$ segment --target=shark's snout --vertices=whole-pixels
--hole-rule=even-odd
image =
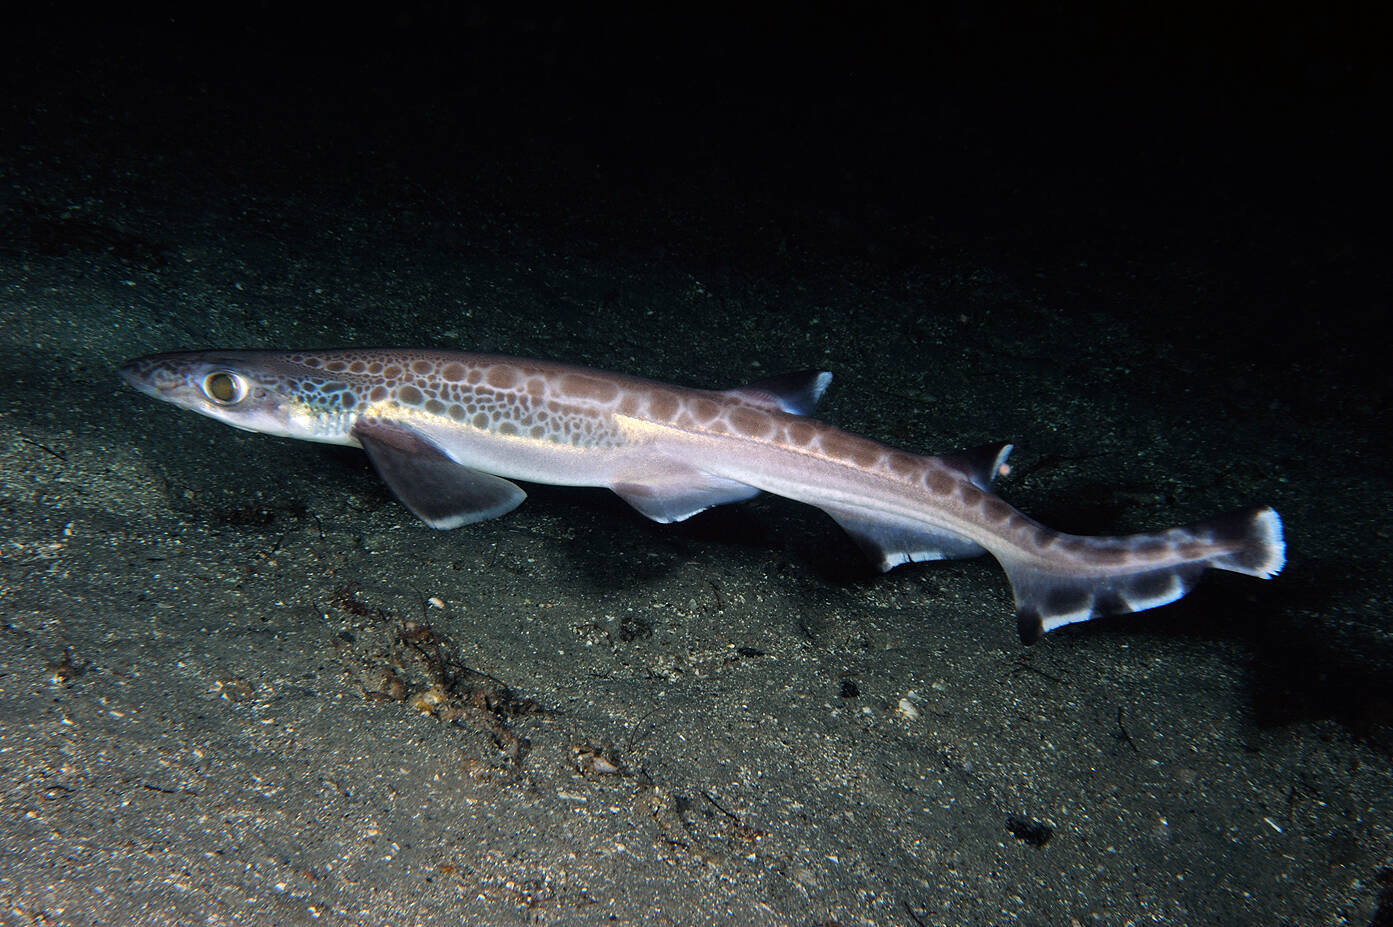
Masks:
[[[119,375],[131,386],[143,393],[154,396],[155,392],[146,372],[146,368],[138,361],[131,361],[122,365],[118,370]]]
[[[118,368],[119,375],[131,386],[142,393],[155,398],[165,398],[156,383],[157,375],[160,369],[157,365],[150,364],[149,358],[140,358],[127,362]]]

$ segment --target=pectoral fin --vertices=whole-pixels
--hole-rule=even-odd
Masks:
[[[352,429],[382,479],[403,504],[431,527],[444,530],[498,517],[517,507],[527,496],[522,489],[508,480],[461,465],[449,458],[438,446],[409,426],[382,420],[360,420]]]

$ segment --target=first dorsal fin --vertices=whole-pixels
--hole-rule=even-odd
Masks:
[[[780,411],[797,415],[807,415],[813,411],[833,378],[829,371],[804,370],[754,382],[745,386],[725,391],[726,395],[748,404],[773,411]]]

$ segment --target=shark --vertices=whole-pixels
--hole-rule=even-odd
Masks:
[[[119,369],[125,380],[144,394],[251,432],[362,448],[396,498],[430,528],[451,529],[501,516],[516,508],[527,495],[517,482],[610,489],[649,520],[677,523],[711,507],[770,493],[814,506],[828,514],[883,571],[906,563],[992,554],[1004,570],[1012,590],[1019,636],[1028,645],[1054,629],[1098,617],[1157,608],[1183,597],[1209,568],[1272,579],[1286,564],[1282,520],[1270,506],[1249,507],[1182,527],[1122,536],[1081,536],[1053,530],[1022,513],[991,490],[994,479],[1007,471],[1011,444],[993,444],[933,457],[912,453],[810,418],[833,376],[825,371],[800,371],[726,390],[690,388],[563,363],[447,350],[405,349],[341,349],[297,351],[213,350],[156,354],[131,360]]]

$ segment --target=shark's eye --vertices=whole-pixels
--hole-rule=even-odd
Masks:
[[[225,371],[214,371],[205,376],[201,385],[202,391],[213,402],[219,405],[233,405],[243,400],[250,390],[244,377]]]

